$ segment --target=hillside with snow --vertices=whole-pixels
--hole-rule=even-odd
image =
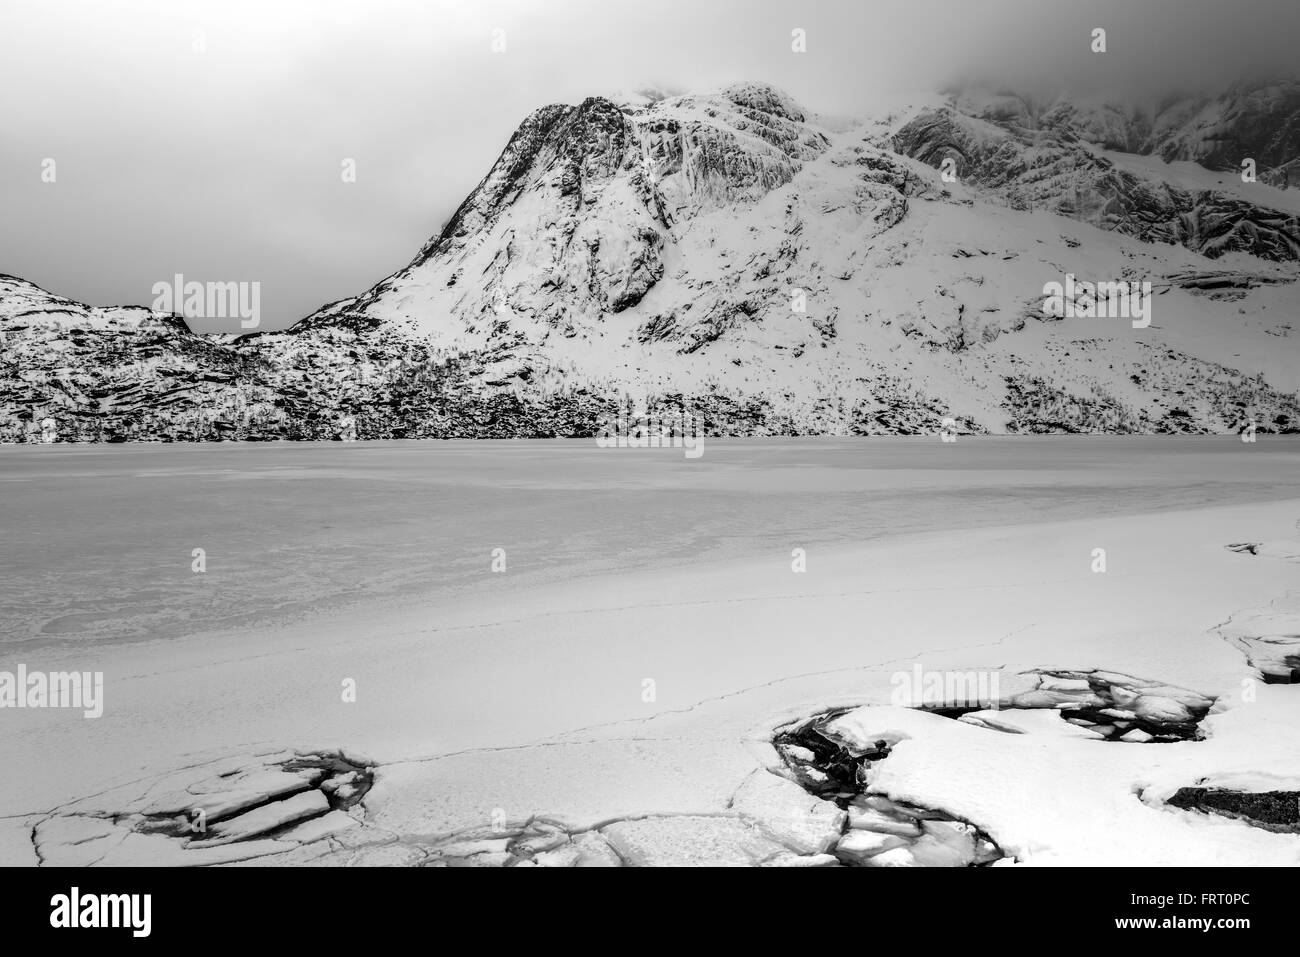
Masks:
[[[222,341],[180,368],[196,382],[218,359],[229,373],[222,407],[185,435],[269,438],[531,435],[592,435],[614,410],[694,412],[714,434],[865,434],[957,431],[1015,433],[1294,431],[1300,421],[1300,344],[1296,330],[1300,205],[1291,189],[1300,101],[1295,83],[1233,90],[1216,100],[1177,101],[1158,113],[1082,99],[1050,102],[972,90],[887,103],[855,121],[820,117],[770,85],[746,82],[713,94],[644,94],[542,107],[524,120],[484,179],[408,265],[354,298],[327,305],[287,330]],[[107,406],[89,408],[60,382],[89,376],[82,393],[102,392],[112,361],[43,376],[4,393],[4,438],[17,439],[47,407],[59,409],[81,439]],[[1068,277],[1091,283],[1149,283],[1149,324],[1107,316],[1064,317],[1044,308],[1045,288]],[[6,342],[28,343],[33,326],[9,300],[22,293],[11,283],[0,304]],[[158,429],[128,418],[114,427],[124,437],[158,437]],[[1258,164],[1258,182],[1242,182],[1237,155],[1247,149]],[[5,383],[17,377],[6,347]],[[132,388],[162,388],[148,375]]]

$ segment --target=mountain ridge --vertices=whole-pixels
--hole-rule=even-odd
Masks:
[[[688,410],[716,434],[861,434],[961,431],[1231,432],[1248,420],[1261,431],[1294,431],[1299,419],[1295,315],[1300,202],[1264,181],[1288,182],[1292,125],[1300,115],[1296,83],[1262,94],[1253,86],[1182,110],[1184,127],[1091,102],[1035,104],[971,92],[889,105],[851,125],[824,120],[772,86],[750,81],[720,91],[546,105],[526,117],[482,180],[407,265],[357,296],[326,304],[285,331],[211,339],[203,356],[177,331],[176,347],[198,383],[209,361],[238,399],[203,417],[214,390],[197,387],[172,438],[277,438],[592,435],[614,411]],[[1140,331],[1115,318],[1065,319],[1044,315],[1042,290],[1069,274],[1086,280],[1150,282],[1154,322]],[[37,405],[62,409],[70,437],[104,433],[106,409],[0,368],[0,406],[0,438],[33,436]],[[1224,167],[1223,130],[1261,149],[1260,182],[1247,186],[1208,166],[1156,165],[1156,145]],[[137,409],[108,425],[108,438],[167,438],[169,431]],[[78,373],[113,391],[112,375],[89,367],[126,361],[98,346],[82,357]],[[1104,144],[1133,141],[1142,130],[1149,153],[1117,153]],[[0,305],[0,328],[12,341],[18,323]],[[1271,127],[1260,120],[1260,104],[1271,104]]]

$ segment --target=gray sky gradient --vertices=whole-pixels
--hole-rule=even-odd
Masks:
[[[152,284],[182,272],[189,281],[261,281],[263,329],[285,327],[327,301],[355,294],[406,263],[481,178],[521,119],[538,106],[657,83],[704,91],[745,78],[775,82],[815,112],[858,113],[876,90],[928,90],[967,76],[1042,91],[1096,89],[1147,97],[1175,87],[1221,87],[1248,70],[1287,69],[1300,33],[1300,4],[1286,0],[872,0],[658,0],[654,4],[591,0],[444,0],[5,0],[0,52],[0,269],[89,304],[150,304]],[[1099,57],[1088,50],[1090,30],[1106,27],[1110,51]],[[807,30],[807,54],[790,52],[790,31]],[[341,181],[343,159],[356,159],[357,182]],[[57,161],[57,182],[40,181],[45,158]],[[235,331],[236,319],[198,324],[199,329]],[[505,29],[506,52],[492,53],[492,30]]]

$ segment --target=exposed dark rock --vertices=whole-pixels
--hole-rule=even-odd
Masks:
[[[1211,787],[1181,787],[1166,803],[1172,807],[1203,812],[1238,819],[1257,827],[1276,832],[1300,833],[1300,791],[1277,791],[1247,792]]]
[[[950,814],[867,793],[866,774],[873,764],[889,757],[892,744],[882,738],[864,749],[835,736],[827,726],[850,709],[828,711],[777,732],[772,743],[797,782],[815,796],[831,801],[849,813],[842,838],[832,850],[842,863],[852,866],[986,866],[1006,856],[983,830]]]
[[[1255,160],[1259,181],[1286,188],[1300,183],[1300,81],[1282,78],[1262,78],[1238,82],[1218,96],[1170,96],[1157,103],[1140,105],[1118,102],[1074,102],[1064,97],[1050,103],[1013,91],[1002,91],[991,97],[978,90],[957,91],[953,104],[963,112],[1020,135],[1042,130],[1066,141],[1079,140],[1117,151],[1158,156],[1166,162],[1193,161],[1208,169],[1239,174],[1246,157]]]
[[[1242,251],[1266,260],[1291,261],[1300,259],[1300,220],[1290,214],[1256,205],[1218,191],[1189,192],[1166,183],[1148,182],[1117,168],[1085,147],[1045,131],[1009,130],[963,115],[950,107],[925,112],[904,126],[893,139],[896,151],[937,168],[951,158],[961,179],[1002,195],[1011,205],[1025,209],[1045,209],[1149,242],[1179,244],[1214,259],[1230,251]]]
[[[1057,710],[1064,719],[1089,729],[1109,741],[1168,742],[1198,740],[1204,736],[1199,726],[1214,704],[1214,699],[1191,690],[1129,675],[1100,670],[1084,671],[1039,671],[1047,680],[1040,690],[1017,696],[1004,703],[1003,708],[1044,707]]]

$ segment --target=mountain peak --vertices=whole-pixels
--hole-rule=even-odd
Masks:
[[[726,87],[722,92],[722,96],[739,106],[778,116],[797,123],[807,122],[808,113],[787,93],[768,83],[753,81],[746,81]]]

